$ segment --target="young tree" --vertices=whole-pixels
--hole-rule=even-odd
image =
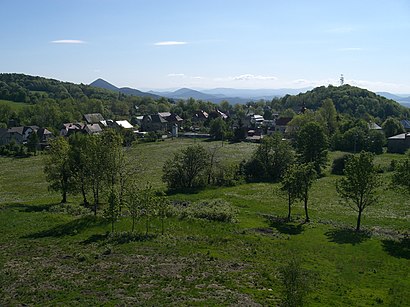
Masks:
[[[327,160],[327,155],[328,141],[326,135],[322,126],[315,122],[310,122],[303,126],[302,126],[298,134],[297,139],[296,150],[299,155],[299,158],[302,163],[313,163],[316,171],[319,174],[321,174],[321,168],[326,164]]]
[[[83,135],[85,134],[76,133],[71,135],[68,139],[71,149],[69,154],[70,168],[72,172],[75,186],[75,190],[79,191],[83,198],[83,202],[84,206],[88,206],[87,193],[88,188],[89,190],[88,177],[88,165],[89,161],[88,154],[88,146],[89,136]]]
[[[173,158],[171,158],[164,163],[162,180],[167,184],[169,189],[194,188],[202,186],[206,181],[206,172],[208,169],[208,163],[209,159],[208,154],[204,147],[200,145],[192,145],[175,153]]]
[[[169,201],[165,198],[165,195],[161,195],[163,196],[157,197],[157,206],[158,212],[161,222],[161,233],[163,236],[164,232],[164,221],[169,213],[170,209],[170,205]]]
[[[39,146],[40,141],[38,136],[36,132],[34,131],[28,136],[27,145],[28,151],[34,153],[34,155],[36,155],[38,146]]]
[[[283,302],[283,306],[290,307],[304,306],[304,298],[308,293],[309,287],[309,283],[308,272],[301,267],[299,261],[295,257],[291,257],[289,261],[285,266],[281,268],[281,278],[283,286],[283,291],[284,297]]]
[[[317,176],[313,163],[302,164],[297,166],[296,177],[296,182],[297,182],[296,186],[298,189],[298,194],[297,198],[298,198],[304,202],[305,218],[305,222],[309,222],[310,220],[308,213],[308,206],[309,192],[312,185]]]
[[[322,102],[322,106],[319,108],[319,112],[325,121],[328,134],[328,135],[332,135],[336,132],[337,128],[337,113],[332,99],[331,98],[327,98]]]
[[[128,184],[127,186],[125,194],[125,205],[127,208],[132,219],[132,232],[134,232],[135,228],[135,224],[136,220],[142,216],[142,209],[143,211],[141,200],[140,190],[135,180]]]
[[[50,150],[45,162],[45,166],[44,170],[46,177],[49,182],[49,188],[55,191],[60,191],[62,195],[62,203],[67,203],[67,194],[70,188],[70,182],[72,178],[72,173],[70,168],[69,157],[70,146],[67,140],[61,137],[60,137],[50,141]]]
[[[210,135],[216,140],[224,140],[226,136],[227,130],[228,130],[227,126],[225,122],[222,118],[218,117],[218,118],[211,120],[210,125]]]
[[[299,166],[296,164],[292,164],[286,171],[281,182],[281,187],[280,189],[285,192],[286,192],[288,203],[288,213],[287,220],[290,221],[291,219],[291,208],[293,204],[298,197],[300,189],[297,174]]]
[[[362,213],[367,207],[376,204],[378,199],[376,195],[377,189],[381,184],[377,170],[373,162],[374,156],[370,153],[362,151],[358,156],[350,156],[347,162],[344,173],[345,177],[337,181],[336,188],[339,195],[349,206],[349,207],[358,212],[356,231],[360,231],[361,219]]]
[[[396,164],[392,179],[392,184],[394,188],[398,188],[403,191],[409,195],[410,195],[410,158],[409,156],[406,160],[399,162]]]
[[[386,137],[390,137],[404,132],[405,131],[402,124],[397,119],[390,117],[389,117],[382,123],[382,127]]]
[[[104,213],[104,214],[108,221],[110,221],[111,225],[111,231],[113,234],[114,230],[114,226],[116,221],[117,221],[119,213],[119,203],[118,192],[113,188],[112,190],[111,188],[108,198],[108,206]]]

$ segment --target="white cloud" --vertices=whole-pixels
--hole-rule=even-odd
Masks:
[[[245,74],[237,76],[231,78],[234,80],[246,81],[251,80],[277,80],[278,78],[274,76],[267,76],[248,74]]]
[[[188,42],[180,41],[164,41],[160,42],[157,42],[153,44],[156,46],[169,46],[180,45],[184,45],[188,44]]]
[[[68,39],[70,40],[57,40],[51,41],[51,43],[58,44],[83,44],[87,42],[80,40],[74,40]]]

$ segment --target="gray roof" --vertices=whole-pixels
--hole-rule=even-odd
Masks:
[[[94,134],[102,132],[102,131],[101,127],[97,124],[87,124],[85,128],[83,129],[89,134]]]
[[[405,137],[410,137],[410,133],[401,133],[403,134],[399,134],[394,136],[389,137],[388,140],[398,140],[402,139],[403,140],[407,138]]]
[[[403,126],[405,129],[410,129],[410,121],[405,119],[403,120],[400,121],[400,122]]]
[[[84,118],[87,122],[87,123],[91,124],[95,124],[105,120],[101,114],[99,113],[93,113],[89,114],[84,114]]]

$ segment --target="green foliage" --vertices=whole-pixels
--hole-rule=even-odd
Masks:
[[[347,161],[351,155],[349,154],[344,154],[344,155],[337,157],[334,159],[332,164],[331,171],[332,174],[341,175],[345,174],[344,173],[345,166]]]
[[[294,203],[298,197],[300,193],[300,184],[298,176],[298,173],[299,165],[295,164],[291,164],[288,168],[285,173],[281,182],[281,188],[280,186],[281,191],[285,192],[288,203],[288,213],[287,220],[290,221],[291,219],[291,208]]]
[[[389,137],[405,132],[403,125],[395,118],[389,117],[383,122],[382,127],[386,137]]]
[[[407,194],[410,194],[410,158],[409,156],[406,160],[396,163],[394,167],[394,172],[392,178],[392,183],[393,187],[403,191]]]
[[[282,139],[281,134],[275,134],[270,137],[265,137],[253,154],[252,158],[248,162],[243,163],[242,167],[247,181],[271,181],[275,182],[281,179],[286,169],[294,160],[294,156],[293,151],[288,141]]]
[[[303,163],[313,163],[316,171],[319,174],[321,174],[322,167],[324,167],[327,161],[327,157],[328,141],[325,133],[323,127],[319,124],[315,122],[310,122],[305,125],[301,127],[299,132],[297,136],[296,150],[299,156],[299,160]]]
[[[281,279],[283,286],[283,295],[282,306],[291,307],[296,307],[305,305],[305,298],[309,291],[309,280],[307,271],[301,267],[300,263],[293,255],[290,259],[286,265],[282,267],[280,271],[281,275]]]
[[[211,221],[224,222],[231,223],[236,221],[237,210],[231,206],[231,204],[224,200],[218,199],[214,199],[207,201],[200,201],[196,203],[185,203],[180,207],[177,203],[176,208],[178,216],[182,219],[187,218],[201,219],[205,219]]]
[[[331,99],[335,106],[337,112],[351,115],[357,118],[364,118],[368,115],[384,120],[390,116],[399,117],[409,113],[408,109],[396,102],[385,98],[367,90],[348,85],[338,86],[333,86],[329,85],[328,87],[322,86],[314,89],[305,93],[302,93],[295,96],[286,95],[281,100],[283,109],[290,108],[296,109],[305,104],[308,109],[315,110],[319,109],[321,107],[321,103],[326,99]]]
[[[70,148],[68,141],[64,138],[60,137],[55,139],[50,142],[50,148],[49,153],[45,161],[45,165],[44,170],[50,189],[56,191],[60,191],[62,195],[62,203],[67,203],[67,194],[71,187],[72,175],[72,171],[70,168],[69,154]]]
[[[227,131],[228,133],[228,128],[225,121],[222,118],[218,117],[218,118],[211,120],[209,125],[210,129],[209,134],[210,132],[211,137],[215,139],[216,140],[222,140],[226,139]]]
[[[332,99],[328,98],[323,101],[322,105],[318,110],[325,122],[326,128],[328,135],[333,135],[336,131],[338,127],[337,120],[337,112],[333,102]]]
[[[349,207],[358,212],[356,231],[360,231],[361,219],[362,212],[369,206],[376,204],[378,200],[376,193],[378,188],[381,184],[377,169],[373,163],[374,157],[371,153],[365,152],[362,151],[358,156],[350,156],[345,167],[345,177],[337,181],[336,187],[339,195],[346,203]]]
[[[203,146],[199,145],[192,145],[175,153],[174,156],[166,161],[163,168],[163,180],[167,185],[169,189],[173,189],[196,188],[204,186],[206,181],[206,174],[208,167],[208,163],[209,155]]]

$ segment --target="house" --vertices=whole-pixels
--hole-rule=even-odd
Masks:
[[[47,145],[50,139],[53,138],[53,133],[47,129],[45,128],[39,128],[37,131],[37,133],[39,140],[40,145],[43,146]]]
[[[133,125],[132,125],[126,120],[118,120],[120,121],[115,121],[115,125],[118,127],[125,129],[132,129],[134,128]]]
[[[95,123],[96,124],[88,124],[84,126],[83,132],[84,132],[89,135],[98,134],[102,132],[102,129],[99,124]]]
[[[24,139],[24,135],[23,130],[24,132],[24,127],[20,126],[21,127],[13,127],[8,129],[6,137],[6,144],[7,144],[13,141],[18,144],[23,144]]]
[[[260,127],[264,121],[264,119],[262,115],[259,115],[255,114],[250,116],[250,123],[254,125],[255,126]]]
[[[0,147],[1,145],[5,145],[7,144],[6,142],[8,135],[8,129],[4,128],[0,128]]]
[[[60,130],[60,136],[65,136],[67,137],[74,133],[81,132],[82,132],[85,127],[86,126],[82,123],[65,123]]]
[[[92,113],[90,114],[84,114],[84,120],[89,124],[100,124],[100,123],[105,121],[104,117],[99,113]]]
[[[410,132],[410,121],[406,119],[402,120],[400,122],[404,128],[406,132]]]
[[[142,130],[147,132],[154,131],[161,131],[165,132],[167,130],[167,126],[168,124],[167,120],[158,114],[155,114],[151,115],[145,115],[143,118],[141,125]]]
[[[192,122],[195,123],[204,122],[208,119],[209,115],[208,113],[202,110],[196,112],[195,113],[192,118]]]
[[[388,152],[393,153],[403,153],[408,149],[410,148],[410,133],[406,131],[406,133],[399,134],[388,138],[387,141],[388,148]]]
[[[292,119],[293,118],[287,117],[280,117],[282,118],[278,118],[275,122],[275,132],[278,132],[285,133],[289,123]]]

